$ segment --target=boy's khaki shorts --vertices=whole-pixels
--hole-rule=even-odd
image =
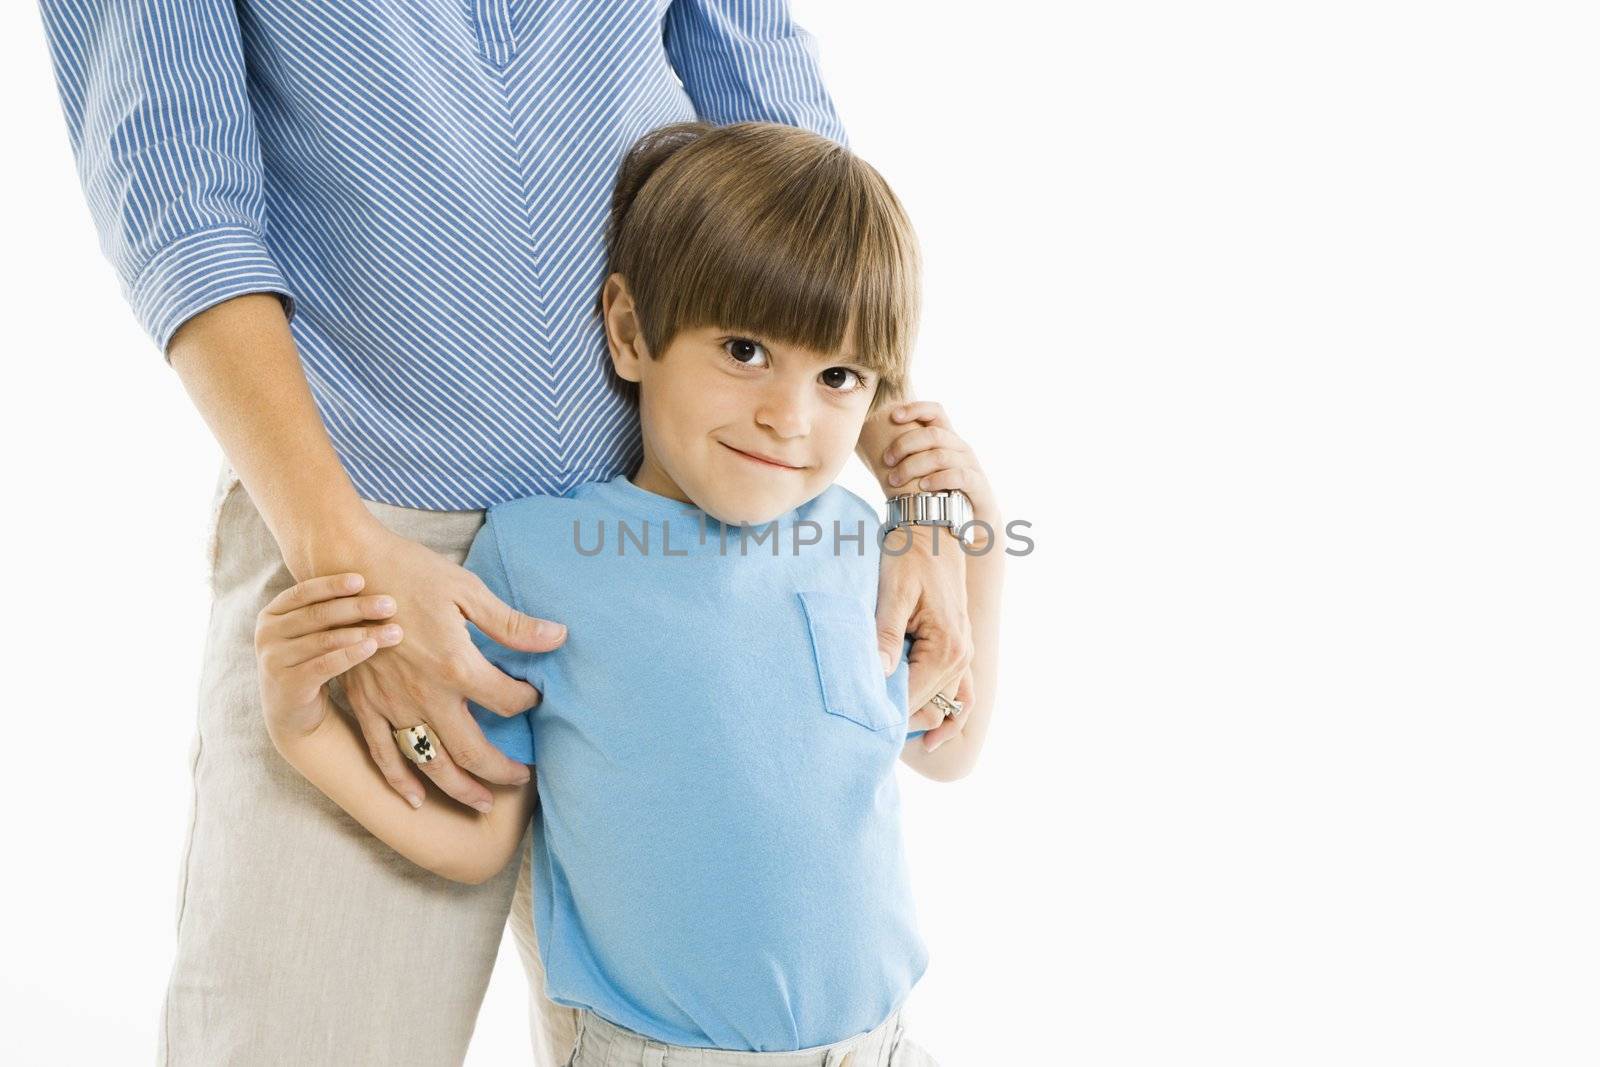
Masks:
[[[452,1065],[462,1062],[495,959],[530,834],[525,834],[522,859],[479,887],[455,883],[432,874],[392,851],[301,777],[275,750],[266,732],[259,703],[254,646],[255,617],[276,594],[294,583],[275,541],[238,477],[225,466],[217,479],[208,544],[212,601],[200,682],[197,730],[191,749],[194,794],[177,895],[177,949],[159,1027],[157,1063],[169,1067]],[[385,526],[461,563],[483,518],[484,511],[430,511],[364,501]],[[528,927],[518,935],[532,993],[533,1063],[559,1067],[572,1048],[574,1012],[545,1000],[542,968]],[[431,790],[429,803],[451,802]]]

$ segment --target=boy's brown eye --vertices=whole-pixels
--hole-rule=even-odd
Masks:
[[[846,392],[865,385],[865,380],[861,374],[848,368],[834,367],[822,372],[823,381],[832,389]]]
[[[757,354],[764,351],[760,343],[746,338],[733,338],[724,343],[724,348],[733,359],[741,363],[747,363],[756,358]]]

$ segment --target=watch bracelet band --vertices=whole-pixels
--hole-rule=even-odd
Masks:
[[[953,531],[971,518],[971,504],[959,490],[945,490],[936,492],[917,492],[890,497],[887,501],[887,522],[891,530],[906,525],[930,525],[945,526]],[[963,498],[958,505],[952,500],[958,493]]]

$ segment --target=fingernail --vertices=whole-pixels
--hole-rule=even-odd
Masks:
[[[473,804],[472,806],[482,813],[487,814],[492,810],[492,803],[486,799]]]
[[[517,784],[527,784],[531,779],[531,774],[525,770],[524,771],[520,778],[518,779]]]
[[[362,583],[362,576],[356,574],[352,574],[345,577],[342,584],[344,589],[351,591],[358,589]]]
[[[883,670],[886,675],[892,673],[893,667],[891,660],[886,652],[880,650],[880,660],[882,664]]]
[[[386,611],[395,609],[395,602],[392,597],[386,596],[380,596],[375,603],[376,609],[380,611]]]
[[[893,466],[896,461],[893,453],[891,451],[884,453],[883,462],[889,466]]]
[[[422,798],[415,795],[406,795],[406,799],[414,809],[419,809],[422,805]]]

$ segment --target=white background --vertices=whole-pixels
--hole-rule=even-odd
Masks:
[[[928,263],[919,391],[944,401],[988,468],[1009,514],[1032,521],[1038,551],[1010,565],[998,716],[979,771],[953,786],[902,779],[919,912],[934,962],[909,1007],[913,1029],[944,1065],[1591,1064],[1600,1063],[1600,886],[1597,826],[1597,286],[1596,27],[1581,3],[1265,2],[982,5],[796,0],[856,149],[883,171],[912,211]],[[148,1063],[171,954],[206,598],[202,537],[220,452],[122,300],[78,188],[35,8],[13,3],[0,12],[0,79],[8,104],[4,302],[11,354],[4,397],[7,729],[0,786],[7,831],[0,1057],[15,1063]],[[508,942],[480,1018],[470,1064],[525,1063],[525,982]]]

